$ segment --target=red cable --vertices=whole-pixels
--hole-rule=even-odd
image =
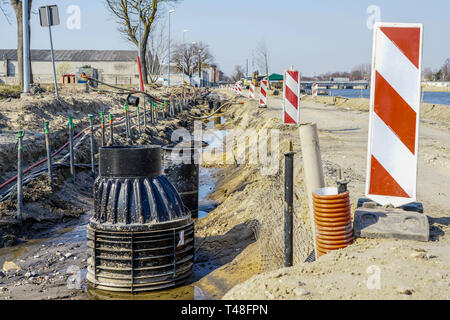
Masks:
[[[28,172],[38,166],[46,162],[48,160],[45,158],[33,164],[24,170],[23,169],[23,174],[24,174]],[[0,190],[2,189],[11,183],[17,180],[17,175],[15,175],[8,180],[2,184],[0,186]],[[69,142],[67,142],[51,155],[52,158],[59,154],[62,151],[69,145]],[[89,129],[91,127],[87,127],[81,131],[76,135],[74,136],[74,140],[78,138],[83,133]],[[123,118],[123,117],[119,119],[119,123]],[[96,125],[93,127],[97,127],[100,125]]]

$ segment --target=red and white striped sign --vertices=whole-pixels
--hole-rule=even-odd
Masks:
[[[252,82],[252,84],[250,84],[249,93],[249,99],[252,100],[253,100],[255,96],[254,92],[255,90],[255,86]]]
[[[318,93],[318,85],[315,81],[315,83],[313,83],[312,88],[312,97],[315,98],[317,97]]]
[[[286,71],[284,75],[283,104],[283,123],[288,124],[298,124],[299,122],[300,93],[300,72],[291,68],[291,70]]]
[[[423,26],[419,24],[389,23],[376,23],[374,29],[372,74],[368,154],[366,186],[366,196],[382,205],[391,204],[396,207],[412,202],[416,200],[416,191],[420,105]]]
[[[235,86],[237,86],[237,95],[240,96],[242,95],[242,88],[240,84],[239,83]]]
[[[267,91],[268,81],[266,80],[261,80],[260,85],[260,100],[259,105],[262,106],[267,106]]]

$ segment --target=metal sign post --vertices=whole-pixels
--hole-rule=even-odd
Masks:
[[[59,98],[59,96],[55,66],[55,62],[53,46],[51,26],[60,24],[59,18],[58,7],[55,5],[51,5],[49,6],[44,6],[39,8],[40,21],[41,27],[47,27],[48,25],[49,31],[51,54],[52,62],[54,78],[55,90],[56,97]]]

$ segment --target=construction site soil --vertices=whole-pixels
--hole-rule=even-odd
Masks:
[[[258,135],[278,129],[280,148],[269,152],[276,160],[275,170],[269,172],[256,163],[236,163],[237,147],[207,149],[203,155],[203,168],[214,167],[215,188],[208,197],[217,207],[195,223],[196,251],[194,274],[186,286],[172,290],[137,296],[113,295],[94,291],[86,286],[85,279],[78,289],[67,284],[77,276],[85,277],[87,253],[85,228],[93,208],[92,191],[93,179],[86,168],[79,167],[76,186],[72,182],[67,168],[58,169],[55,177],[56,191],[51,193],[45,175],[26,186],[24,202],[25,220],[22,226],[15,222],[15,197],[0,204],[0,230],[5,248],[0,249],[0,260],[3,270],[0,274],[0,299],[194,299],[354,299],[448,299],[450,290],[450,250],[449,225],[450,131],[445,106],[425,107],[421,125],[418,188],[419,199],[423,204],[430,223],[430,242],[384,239],[357,239],[353,245],[326,255],[310,263],[313,247],[307,199],[303,183],[303,169],[298,127],[281,124],[282,97],[269,96],[267,109],[258,108],[258,102],[243,98],[220,112],[226,122],[216,126],[215,136],[223,137],[234,129]],[[301,122],[317,122],[327,186],[334,186],[338,169],[342,167],[349,184],[353,212],[357,200],[364,192],[367,147],[368,101],[346,100],[339,102],[327,97],[313,101],[307,97],[302,100]],[[97,94],[63,98],[57,101],[49,96],[28,98],[29,101],[13,100],[0,105],[1,137],[5,137],[1,143],[1,182],[14,175],[17,157],[13,132],[23,128],[26,132],[42,132],[42,121],[51,119],[52,139],[55,148],[67,141],[67,115],[73,115],[78,129],[88,125],[86,114],[104,110],[122,116],[122,99]],[[294,234],[294,267],[283,269],[283,188],[284,152],[288,150],[289,141],[293,142],[295,155]],[[134,144],[167,144],[172,131],[182,127],[193,131],[193,119],[187,114],[199,117],[209,112],[205,90],[196,104],[175,119],[160,120],[157,126],[150,126]],[[29,134],[24,143],[25,164],[45,156],[43,136]],[[89,164],[88,146],[77,153],[77,163]],[[380,287],[370,286],[371,278],[378,269],[381,282]],[[255,148],[255,142],[249,136],[245,151]],[[221,96],[229,99],[233,97],[229,91],[216,90]],[[154,89],[154,95],[167,96],[167,90]],[[123,145],[128,143],[123,135],[119,140]],[[277,135],[268,137],[269,145]]]

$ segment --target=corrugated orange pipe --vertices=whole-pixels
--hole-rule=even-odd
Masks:
[[[353,242],[353,230],[350,212],[350,205],[349,192],[338,194],[337,188],[322,188],[313,192],[314,217],[316,228],[316,234],[317,256],[319,257],[333,250],[344,248]]]

